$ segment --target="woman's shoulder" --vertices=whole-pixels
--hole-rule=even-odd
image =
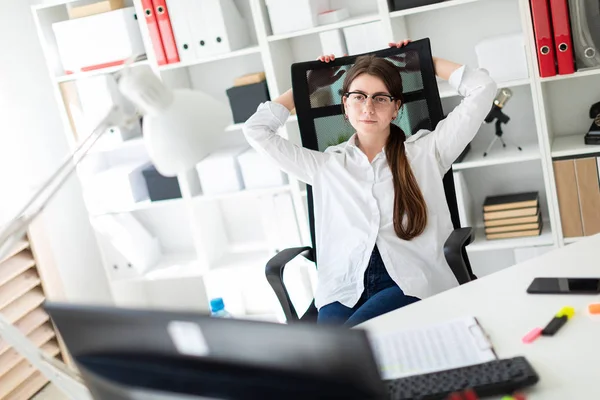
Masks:
[[[424,144],[424,140],[425,141],[431,136],[429,136],[432,132],[432,131],[425,129],[420,129],[415,133],[407,138],[406,137],[405,144],[408,145],[413,145]]]

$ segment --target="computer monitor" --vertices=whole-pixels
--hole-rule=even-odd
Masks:
[[[96,400],[237,399],[383,399],[387,393],[385,385],[381,379],[365,330],[302,323],[290,325],[245,320],[216,318],[191,312],[131,309],[46,302],[44,307],[56,325],[86,384]]]

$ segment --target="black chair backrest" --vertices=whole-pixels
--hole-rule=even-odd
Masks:
[[[335,58],[333,62],[327,63],[314,61],[292,64],[292,84],[302,143],[304,147],[314,150],[323,151],[328,147],[346,141],[354,132],[353,128],[344,118],[342,108],[342,87],[344,75],[332,85],[322,86],[311,95],[308,76],[312,73],[323,74],[323,70],[332,69],[339,74],[352,66],[360,55]],[[390,48],[371,53],[379,57],[383,57],[397,65],[403,81],[404,109],[399,112],[398,117],[394,122],[409,136],[421,129],[433,130],[444,117],[434,70],[429,39],[425,38],[411,43],[401,48]],[[460,228],[452,170],[444,176],[444,188],[454,228]],[[307,197],[312,244],[315,249],[316,245],[312,189],[309,185]]]

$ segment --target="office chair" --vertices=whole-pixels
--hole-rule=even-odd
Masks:
[[[292,84],[302,143],[303,147],[320,151],[347,140],[354,131],[351,125],[344,120],[341,104],[341,89],[344,77],[331,84],[314,91],[308,86],[312,83],[307,77],[315,71],[331,68],[331,75],[352,66],[358,56],[338,58],[330,63],[315,61],[292,64]],[[404,106],[394,123],[401,127],[407,135],[411,135],[422,129],[433,130],[439,121],[444,118],[434,71],[429,39],[421,39],[401,48],[391,48],[371,53],[380,57],[384,57],[397,65],[403,80]],[[283,274],[286,264],[298,256],[302,256],[318,265],[316,258],[316,240],[312,188],[307,185],[307,196],[312,247],[301,247],[282,250],[266,264],[266,276],[282,307],[288,323],[300,321],[316,321],[317,312],[314,301],[300,319],[283,282]],[[460,228],[452,170],[450,169],[443,179],[445,193],[453,225],[455,229],[444,244],[445,257],[460,285],[477,278],[472,271],[465,248],[473,239],[473,228]]]

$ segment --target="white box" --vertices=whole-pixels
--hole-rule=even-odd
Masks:
[[[325,12],[318,14],[317,19],[319,25],[326,25],[331,24],[342,21],[349,18],[349,12],[347,8],[342,8],[334,10],[329,10]]]
[[[344,36],[340,29],[331,30],[319,33],[320,42],[321,44],[322,54],[327,54],[325,55],[333,54],[337,57],[342,57],[348,54]]]
[[[110,214],[94,217],[91,221],[94,229],[106,239],[125,259],[131,263],[131,268],[140,274],[144,273],[157,264],[162,254],[160,244],[157,238],[145,229],[138,220],[129,213],[122,213],[118,214]]]
[[[145,54],[145,50],[139,28],[139,24],[135,17],[135,7],[126,8],[78,19],[64,21],[52,24],[61,60],[66,73],[73,73],[91,69],[95,69],[120,64],[133,55],[139,56]]]
[[[146,183],[143,176],[142,171],[150,165],[149,161],[142,163],[130,163],[112,167],[93,176],[90,181],[84,183],[85,194],[91,209],[100,212],[104,212],[123,209],[131,206],[138,202],[149,199],[149,196]]]
[[[119,90],[116,80],[110,75],[103,75],[77,80],[75,83],[77,90],[77,96],[79,101],[82,114],[74,113],[73,117],[77,127],[78,135],[80,139],[87,137],[106,116],[112,107],[122,102],[122,95]],[[129,129],[125,128],[113,127],[110,132],[105,133],[99,140],[96,146],[106,146],[115,145],[134,138],[142,138],[142,132],[141,124],[136,124]],[[129,107],[124,111],[134,112],[133,107]]]
[[[265,0],[271,24],[272,34],[279,34],[312,28],[318,26],[318,14],[322,13],[329,10],[329,0]]]
[[[343,28],[344,35],[349,56],[350,55],[357,55],[371,52],[387,48],[388,46],[388,42],[385,35],[382,22],[379,21]]]
[[[260,154],[252,148],[248,148],[246,151],[238,156],[238,162],[240,167],[245,189],[251,189],[272,187],[285,185],[288,182],[287,177],[280,169],[264,156]]]
[[[238,161],[238,156],[247,150],[248,146],[244,145],[242,146],[230,147],[216,151],[210,154],[199,163],[196,167],[202,189],[203,195],[226,193],[239,191],[244,189],[243,179]]]
[[[529,77],[526,59],[525,47],[522,33],[497,36],[482,40],[475,46],[475,50],[478,60],[479,67],[487,70],[492,78],[498,82],[504,82],[512,80],[525,79]]]

